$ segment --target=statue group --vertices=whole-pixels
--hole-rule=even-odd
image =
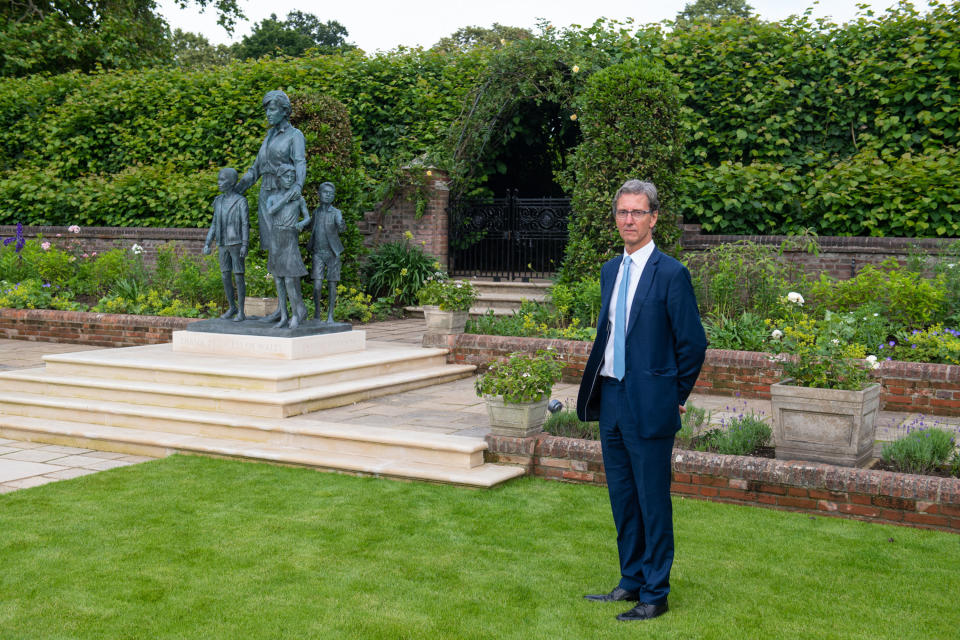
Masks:
[[[332,206],[336,187],[327,181],[317,189],[321,205],[311,214],[302,193],[307,171],[304,135],[290,124],[291,103],[284,91],[276,90],[265,94],[263,105],[270,128],[251,167],[241,178],[234,168],[222,168],[218,176],[218,187],[221,193],[213,202],[213,218],[203,251],[209,255],[211,242],[217,241],[220,269],[229,308],[222,318],[242,322],[246,320],[244,308],[245,286],[245,261],[249,244],[249,209],[244,193],[257,181],[261,181],[257,210],[261,245],[268,253],[268,271],[273,275],[279,303],[275,313],[263,319],[279,328],[295,329],[307,321],[307,309],[301,295],[301,278],[308,274],[299,250],[299,233],[311,225],[308,250],[312,256],[312,271],[316,319],[320,321],[320,305],[324,276],[328,280],[327,323],[332,323],[341,268],[342,243],[339,236],[346,228],[341,211]]]

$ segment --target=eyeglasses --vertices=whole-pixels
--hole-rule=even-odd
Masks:
[[[630,216],[635,219],[640,219],[643,215],[652,214],[657,210],[638,210],[616,210],[615,214],[618,219],[623,220]]]

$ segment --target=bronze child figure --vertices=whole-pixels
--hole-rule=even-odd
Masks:
[[[238,171],[228,167],[220,170],[218,177],[218,187],[222,194],[214,199],[213,207],[214,211],[211,227],[206,237],[203,254],[209,256],[211,241],[217,242],[222,280],[229,308],[221,317],[238,322],[245,320],[244,306],[245,292],[245,260],[248,251],[249,233],[249,212],[247,200],[237,192]],[[231,273],[236,280],[236,303],[234,299],[234,290]]]
[[[280,320],[276,326],[280,328],[287,327],[294,329],[307,319],[307,310],[302,298],[300,281],[307,273],[300,254],[298,239],[299,234],[310,222],[311,218],[305,201],[300,194],[299,188],[295,188],[297,175],[294,166],[286,163],[279,165],[277,172],[281,189],[279,193],[268,197],[265,205],[272,229],[272,238],[268,256],[268,271],[274,275],[279,302]],[[288,317],[287,308],[287,300],[288,296],[290,301],[290,312]],[[297,221],[302,213],[303,218]]]
[[[316,320],[320,319],[320,301],[325,270],[328,283],[329,295],[327,309],[327,322],[332,324],[334,317],[334,310],[341,270],[341,255],[344,248],[339,236],[346,227],[341,211],[332,206],[335,194],[335,186],[329,182],[325,182],[318,187],[321,204],[314,213],[312,233],[307,247],[313,258],[312,267],[313,289]]]

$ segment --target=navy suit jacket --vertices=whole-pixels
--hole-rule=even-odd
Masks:
[[[625,384],[628,410],[622,413],[634,422],[620,427],[632,429],[642,438],[672,437],[680,428],[679,405],[684,404],[697,379],[705,357],[707,342],[700,318],[689,272],[680,262],[655,248],[641,275],[631,307],[627,326],[626,343]],[[577,413],[582,421],[599,420],[601,383],[598,379],[606,344],[613,331],[608,320],[609,307],[622,257],[618,256],[604,264],[601,271],[601,305],[596,338],[586,365],[578,396]]]

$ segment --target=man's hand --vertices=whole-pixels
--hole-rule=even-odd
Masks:
[[[679,411],[680,415],[682,415],[686,413],[686,409],[683,405],[679,405]]]

